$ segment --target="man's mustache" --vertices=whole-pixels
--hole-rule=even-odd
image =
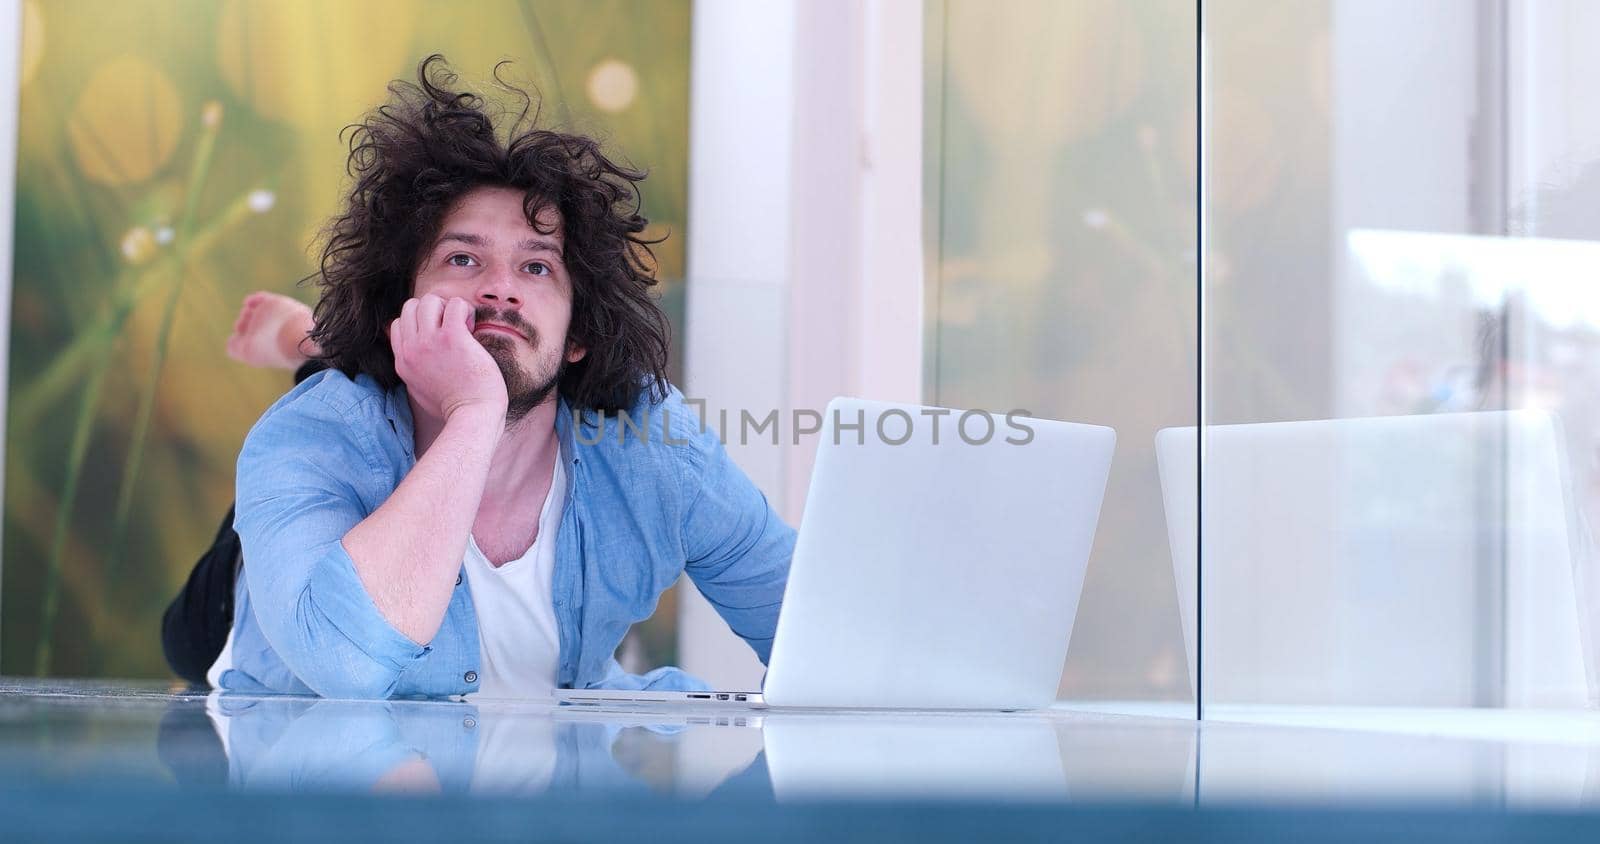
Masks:
[[[474,324],[486,322],[491,322],[511,328],[519,333],[531,343],[536,344],[536,332],[533,326],[529,323],[516,311],[501,311],[488,306],[479,306],[475,309],[474,318]]]

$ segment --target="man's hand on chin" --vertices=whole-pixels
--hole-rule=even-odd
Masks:
[[[397,372],[419,410],[442,422],[447,422],[458,413],[482,413],[504,419],[508,398],[504,377],[490,353],[473,337],[474,307],[464,299],[452,298],[447,301],[435,294],[406,300],[399,317],[389,325],[389,335]]]

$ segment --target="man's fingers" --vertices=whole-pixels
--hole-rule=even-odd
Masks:
[[[387,332],[397,369],[401,366],[405,345],[405,329],[404,316],[391,321]]]
[[[398,367],[404,350],[408,345],[408,337],[415,334],[417,299],[408,299],[403,305],[399,316],[389,324],[388,333],[392,350]]]
[[[419,336],[425,336],[438,330],[442,323],[445,305],[444,300],[434,294],[429,294],[420,298],[417,305],[416,313]]]
[[[469,334],[474,326],[474,307],[464,299],[457,297],[453,297],[446,303],[443,315],[443,326],[447,328],[457,325],[462,325]]]
[[[417,325],[417,319],[416,315],[418,304],[418,300],[414,298],[405,300],[398,320],[406,327],[415,330]]]

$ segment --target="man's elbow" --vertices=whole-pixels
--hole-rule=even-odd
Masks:
[[[325,698],[351,700],[385,700],[392,696],[398,683],[399,673],[385,670],[373,663],[370,671],[325,672],[321,671],[311,672],[314,676],[301,675],[301,680],[318,695]]]
[[[382,664],[349,644],[309,649],[302,658],[289,666],[300,680],[316,694],[324,698],[354,700],[385,700],[394,694],[402,672]]]
[[[371,700],[387,699],[394,694],[404,668],[403,660],[387,659],[369,652],[362,644],[348,635],[324,613],[318,609],[307,589],[302,595],[295,617],[295,654],[285,660],[303,683],[319,696],[340,699]]]

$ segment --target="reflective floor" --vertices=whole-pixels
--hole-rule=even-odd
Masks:
[[[1600,809],[1600,712],[1560,712],[1249,709],[1217,710],[1208,721],[1110,712],[1131,707],[1070,705],[1039,713],[889,713],[563,707],[543,702],[346,701],[174,693],[165,686],[0,680],[0,782],[17,786],[0,815],[72,793],[137,794],[147,806],[165,800],[181,807],[229,795],[397,795],[520,800],[522,805],[732,807],[931,805],[1057,807],[1121,805],[1174,810],[1294,807],[1589,813]]]

